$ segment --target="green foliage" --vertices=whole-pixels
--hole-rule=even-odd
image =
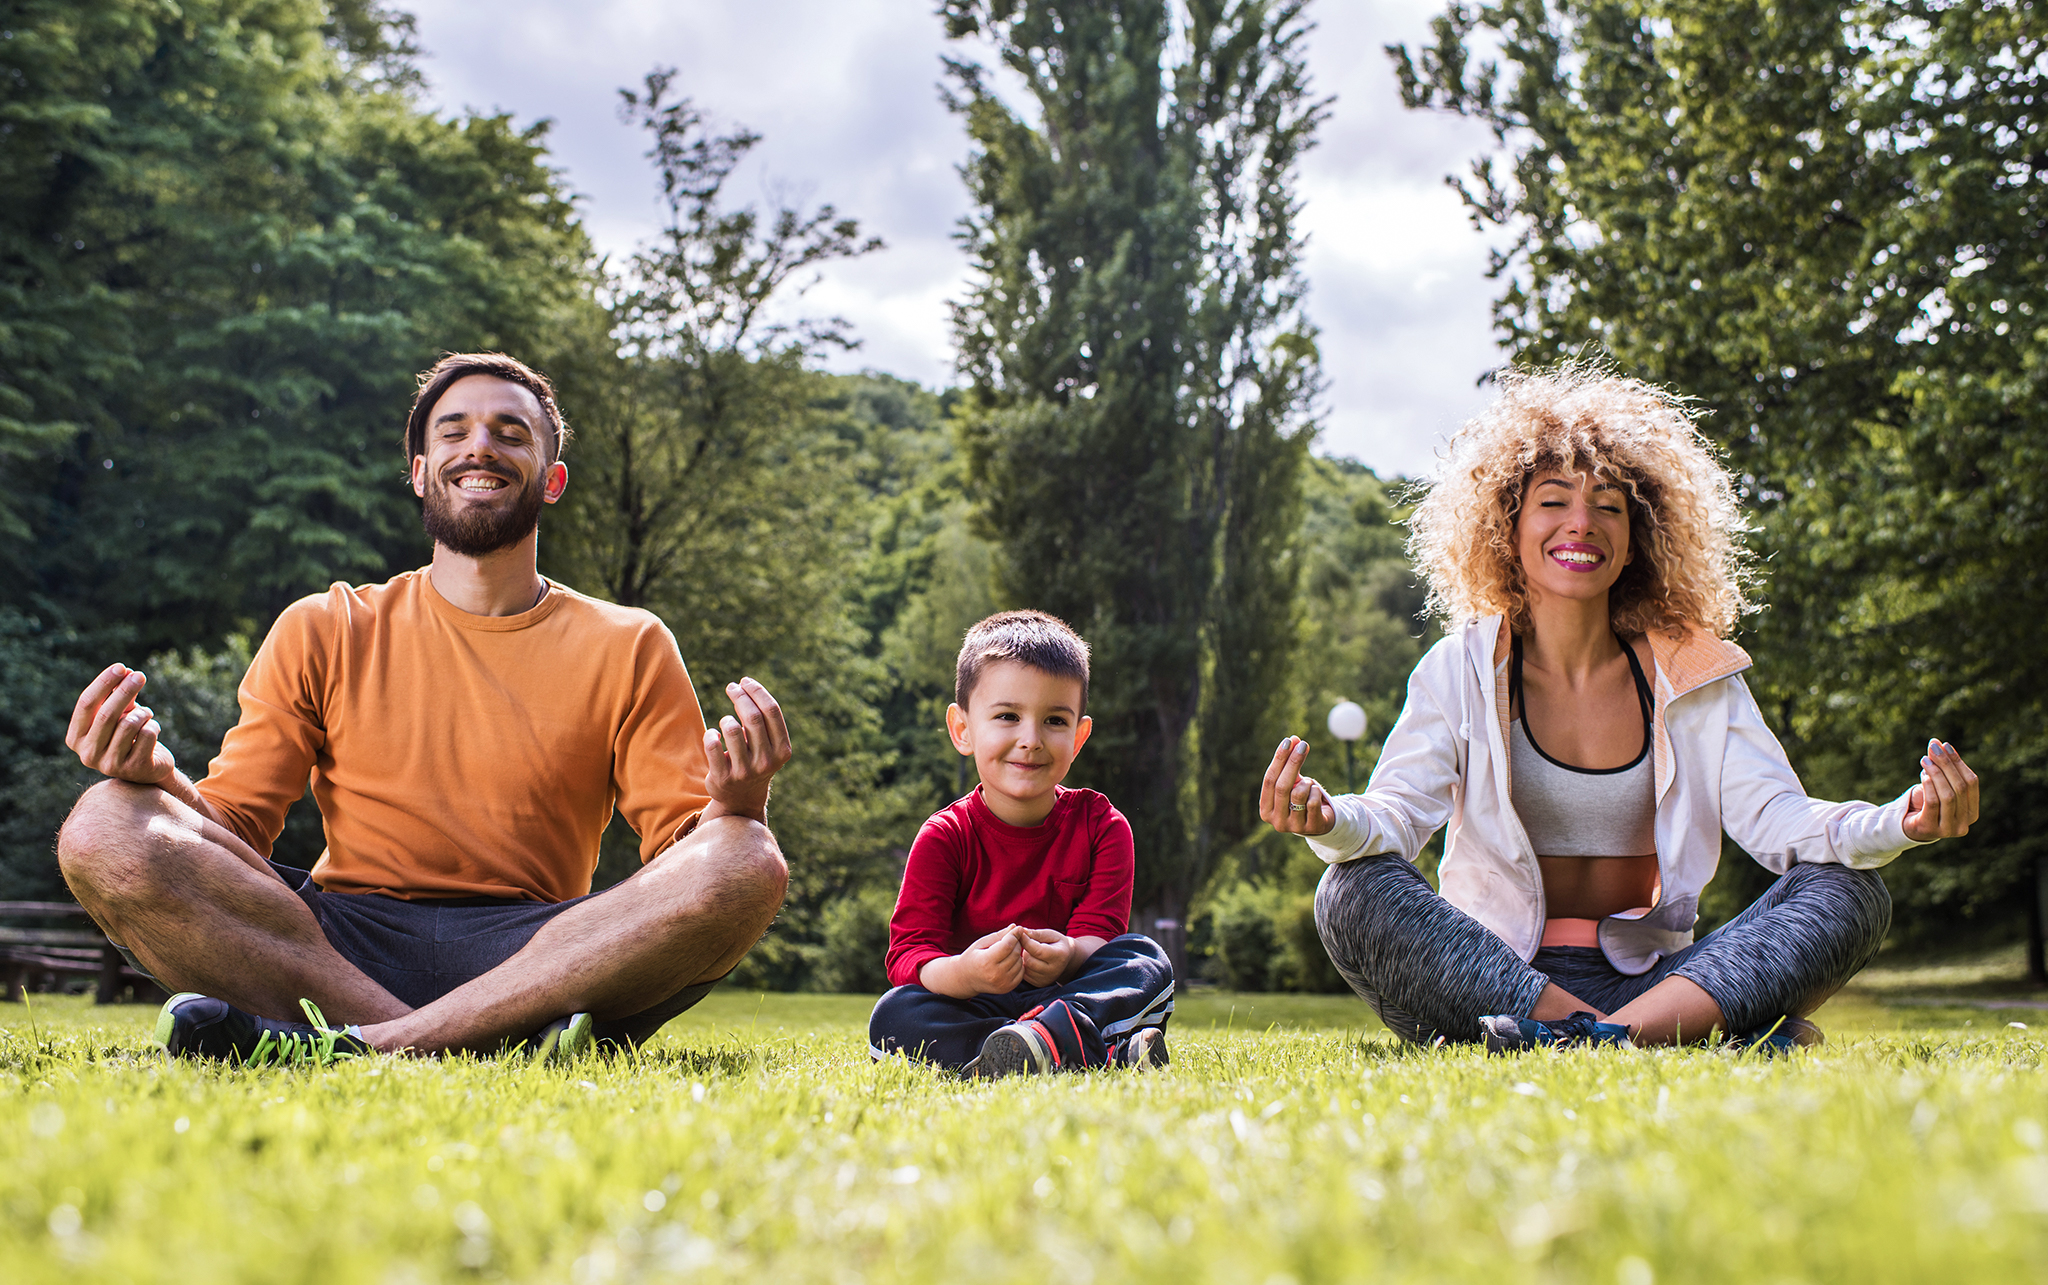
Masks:
[[[1403,535],[1387,485],[1355,461],[1312,458],[1303,472],[1303,519],[1294,554],[1300,585],[1291,625],[1299,640],[1279,701],[1285,718],[1280,730],[1304,736],[1314,745],[1308,770],[1335,792],[1346,789],[1344,750],[1326,731],[1327,712],[1338,700],[1357,700],[1368,712],[1368,733],[1355,752],[1355,783],[1362,789],[1377,759],[1377,740],[1391,726],[1405,701],[1408,674],[1434,634],[1417,616],[1423,599],[1403,550]],[[1324,868],[1300,840],[1259,828],[1223,854],[1198,904],[1193,942],[1208,942],[1219,978],[1238,989],[1333,991],[1345,989],[1315,934],[1312,891]],[[1272,742],[1261,743],[1269,761]]]
[[[174,753],[184,771],[196,778],[204,774],[207,764],[217,755],[227,732],[239,721],[238,686],[254,655],[246,635],[230,635],[221,650],[210,653],[196,646],[185,653],[167,652],[150,657],[144,669],[149,681],[143,701],[154,711],[161,728],[160,741]]]
[[[0,1021],[0,1248],[11,1280],[386,1281],[390,1280],[1035,1281],[1081,1276],[1167,1282],[1414,1280],[2028,1280],[2048,1252],[2042,1041],[1978,1008],[1978,1027],[1853,1033],[1834,1023],[1827,1048],[1764,1064],[1705,1052],[1498,1057],[1397,1047],[1355,999],[1221,995],[1184,998],[1171,1027],[1173,1066],[1163,1074],[1095,1072],[975,1084],[866,1052],[866,996],[763,996],[719,991],[637,1057],[551,1068],[481,1060],[373,1058],[314,1071],[245,1072],[165,1062],[146,1051],[148,1011],[37,1004],[38,1036],[18,1004]]]
[[[1302,314],[1294,170],[1324,112],[1305,83],[1303,3],[992,3],[951,0],[942,9],[951,35],[984,37],[1028,94],[1029,110],[1004,103],[991,70],[959,59],[948,63],[974,150],[964,171],[975,207],[962,232],[976,278],[954,314],[960,369],[973,385],[965,422],[977,531],[995,543],[999,599],[1059,614],[1087,637],[1095,654],[1094,735],[1074,778],[1107,793],[1131,820],[1137,838],[1139,910],[1178,918],[1220,852],[1253,828],[1252,785],[1262,770],[1292,644],[1292,543],[1318,367],[1313,331]]]
[[[149,649],[217,638],[336,578],[375,578],[417,560],[424,547],[392,447],[412,376],[445,347],[541,348],[555,315],[582,291],[588,248],[543,153],[543,130],[515,131],[504,117],[439,120],[414,105],[403,66],[405,27],[365,3],[329,7],[307,0],[96,0],[81,4],[33,1],[16,7],[0,47],[0,77],[11,81],[0,151],[0,448],[23,460],[0,549],[16,581],[83,625],[120,621]]]
[[[588,247],[543,152],[544,129],[515,130],[504,116],[441,120],[417,107],[409,20],[365,0],[23,0],[0,23],[0,451],[11,481],[0,501],[0,571],[11,585],[0,662],[16,673],[0,722],[0,878],[23,895],[58,895],[50,837],[87,776],[60,743],[80,686],[109,661],[256,633],[287,603],[336,579],[376,580],[422,560],[425,548],[395,446],[413,375],[445,348],[510,347],[545,361],[557,317],[589,290]],[[198,772],[218,740],[219,708],[194,708],[174,736],[186,767]],[[234,686],[214,673],[201,684],[216,699]]]
[[[1246,879],[1224,885],[1207,895],[1197,917],[1200,938],[1209,953],[1209,972],[1214,979],[1228,989],[1261,992],[1300,991],[1319,993],[1350,993],[1323,946],[1314,919],[1315,881],[1321,876],[1322,864],[1306,851],[1288,852],[1289,864],[1263,881]]]
[[[1262,992],[1283,989],[1274,984],[1274,974],[1280,971],[1280,937],[1276,922],[1285,891],[1246,883],[1234,886],[1210,903],[1210,939],[1218,982],[1232,990]]]
[[[1888,0],[1864,5],[1517,1],[1447,10],[1421,58],[1393,49],[1408,103],[1471,114],[1495,127],[1507,164],[1480,163],[1464,189],[1475,220],[1507,228],[1515,240],[1493,265],[1503,284],[1495,322],[1516,358],[1544,363],[1595,344],[1627,370],[1698,397],[1760,520],[1771,607],[1747,628],[1760,702],[1817,795],[1887,799],[1912,782],[1927,736],[1953,739],[1986,777],[1984,824],[1967,840],[1912,854],[1886,872],[1908,924],[2007,914],[2048,822],[2048,690],[2034,627],[2048,607],[2043,375],[2048,368],[2048,270],[2040,121],[2048,26],[2038,6]],[[1499,49],[1499,62],[1477,62],[1480,46]]]
[[[895,901],[895,889],[883,886],[869,886],[829,904],[821,914],[820,944],[811,951],[814,989],[828,992],[873,995],[890,989],[883,962],[888,948],[889,924]]]
[[[1267,884],[1236,883],[1208,901],[1203,913],[1208,917],[1215,979],[1228,989],[1255,992],[1296,991],[1348,994],[1348,988],[1327,957],[1314,922],[1314,890],[1298,890],[1282,880]]]
[[[80,657],[89,643],[74,630],[55,628],[12,607],[0,607],[0,738],[0,900],[62,899],[63,888],[54,857],[55,833],[81,790],[97,777],[64,749],[64,737],[79,692],[97,670]]]

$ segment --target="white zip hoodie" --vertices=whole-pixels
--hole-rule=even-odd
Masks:
[[[1692,942],[1700,894],[1717,870],[1723,830],[1763,866],[1781,875],[1798,862],[1880,867],[1914,844],[1902,830],[1907,794],[1885,805],[1809,799],[1739,673],[1752,663],[1742,649],[1699,629],[1653,631],[1655,838],[1662,890],[1653,909],[1604,918],[1597,933],[1604,953],[1619,971],[1635,976]],[[1364,793],[1334,797],[1335,828],[1307,842],[1329,864],[1393,852],[1412,862],[1439,827],[1450,826],[1440,873],[1442,895],[1529,960],[1538,948],[1547,914],[1537,857],[1511,802],[1506,730],[1508,634],[1500,615],[1470,623],[1430,648],[1410,676],[1407,700]]]

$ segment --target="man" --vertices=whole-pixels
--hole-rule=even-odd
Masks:
[[[637,1043],[704,995],[763,935],[786,891],[787,868],[765,821],[770,780],[792,753],[782,713],[765,688],[747,677],[725,687],[734,712],[708,731],[672,636],[651,614],[589,599],[537,574],[538,513],[565,492],[564,427],[546,377],[502,354],[449,355],[424,375],[407,423],[406,454],[434,551],[431,565],[376,586],[334,586],[282,613],[240,686],[241,717],[202,782],[181,774],[140,697],[146,676],[116,663],[85,688],[66,742],[108,780],[87,789],[58,835],[60,867],[80,902],[132,958],[177,993],[159,1018],[158,1037],[174,1054],[244,1060],[368,1051],[493,1050],[528,1040],[567,1053],[595,1039]],[[329,845],[309,877],[266,858],[309,773]],[[587,897],[601,834],[615,806],[641,837],[642,868],[615,888]]]

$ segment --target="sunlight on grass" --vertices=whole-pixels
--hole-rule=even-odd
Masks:
[[[1487,1058],[1471,1050],[1415,1051],[1364,1025],[1355,999],[1207,994],[1182,1002],[1166,1074],[1103,1073],[977,1086],[865,1053],[866,997],[716,995],[639,1055],[554,1070],[510,1062],[368,1059],[318,1071],[246,1072],[165,1062],[146,1047],[151,1011],[49,999],[0,1011],[0,1259],[10,1280],[167,1279],[274,1281],[532,1280],[1230,1281],[1398,1279],[1579,1281],[2033,1279],[2048,1256],[2048,1097],[2041,1038],[1977,1010],[1978,1029],[1860,1032],[1837,1020],[1828,1047],[1768,1064],[1698,1051]]]

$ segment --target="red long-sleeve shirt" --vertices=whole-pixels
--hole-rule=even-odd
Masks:
[[[1071,936],[1113,938],[1127,931],[1134,880],[1134,842],[1129,824],[1104,796],[1091,790],[1057,787],[1053,810],[1041,825],[1021,828],[1002,821],[985,805],[978,789],[928,819],[912,845],[891,926],[886,968],[891,986],[913,983],[926,962],[957,954],[979,938],[1013,923],[1029,928],[1051,928]]]

